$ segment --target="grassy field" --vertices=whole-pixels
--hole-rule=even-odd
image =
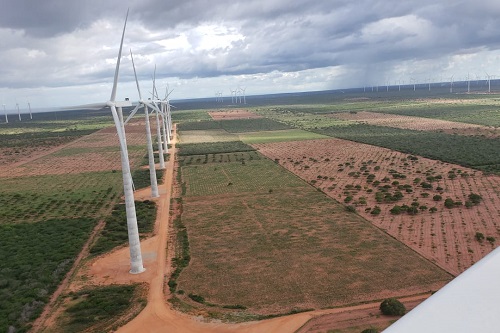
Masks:
[[[231,152],[235,152],[252,151],[256,149],[240,141],[229,141],[227,142],[213,142],[193,144],[180,144],[177,146],[179,149],[178,155],[181,156],[195,155],[208,154],[214,154]]]
[[[181,131],[179,134],[179,140],[180,144],[203,143],[216,142],[235,141],[239,140],[237,134],[228,133],[227,131],[219,129],[214,130],[197,130]]]
[[[114,172],[97,172],[68,175],[51,175],[32,177],[0,178],[0,224],[8,224],[26,222],[32,223],[52,219],[81,217],[99,218],[116,198],[121,189],[120,179],[122,173]]]
[[[288,129],[290,130],[269,131],[255,132],[239,134],[240,140],[247,144],[266,143],[272,142],[291,141],[306,140],[326,138],[326,136],[311,132],[297,129]]]
[[[270,160],[262,159],[244,162],[210,162],[200,165],[182,167],[183,179],[187,185],[182,218],[188,230],[191,261],[177,280],[179,293],[201,296],[205,303],[220,307],[238,307],[248,313],[268,314],[283,313],[309,308],[323,308],[380,298],[384,295],[400,293],[411,285],[411,292],[424,291],[448,280],[448,275],[355,214],[346,212],[344,208]]]
[[[194,122],[199,121],[203,121],[210,120],[212,119],[206,110],[186,110],[178,111],[176,110],[172,112],[172,121],[176,123]]]

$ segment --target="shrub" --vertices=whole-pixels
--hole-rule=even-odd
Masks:
[[[202,296],[190,293],[190,294],[187,296],[191,299],[196,302],[203,304],[205,303],[205,300],[203,296],[202,298]]]
[[[486,240],[491,243],[493,244],[495,242],[495,238],[491,236],[487,236],[489,237],[486,237]]]
[[[441,201],[442,200],[442,196],[440,195],[434,195],[433,198],[434,201]]]
[[[482,242],[483,241],[485,237],[483,233],[479,232],[476,232],[475,237],[476,240],[480,242]]]
[[[354,206],[350,205],[348,206],[346,206],[346,211],[349,212],[354,213],[356,212],[356,208]]]
[[[369,214],[375,215],[379,215],[381,212],[381,210],[379,206],[375,206],[371,211],[371,213]]]
[[[360,333],[379,333],[378,329],[374,328],[368,328],[364,330]]]
[[[455,202],[450,198],[447,198],[444,203],[444,206],[447,208],[453,208],[455,206]]]
[[[476,205],[478,204],[482,201],[482,197],[479,195],[474,193],[470,193],[468,197],[470,202]]]
[[[385,300],[380,304],[380,308],[381,312],[385,315],[396,315],[401,316],[405,314],[406,313],[406,309],[404,305],[398,300],[395,298],[389,298]]]

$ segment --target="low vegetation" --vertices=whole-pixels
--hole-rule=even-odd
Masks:
[[[389,298],[385,300],[380,304],[380,308],[381,312],[385,315],[397,316],[401,316],[405,314],[406,313],[406,309],[404,305],[398,300],[395,298]]]
[[[32,224],[28,223],[6,224],[0,225],[0,332],[25,332],[30,328],[29,323],[39,315],[52,294],[71,266],[76,256],[87,239],[96,221],[91,219],[76,218],[72,219],[49,220]]]
[[[95,244],[91,247],[90,252],[91,254],[96,255],[101,254],[121,245],[125,244],[128,240],[127,223],[126,212],[124,203],[116,204],[111,214],[106,219],[106,224]],[[151,201],[147,200],[145,201],[136,201],[135,203],[139,232],[141,234],[151,233],[154,227],[154,223],[156,219],[156,204]]]

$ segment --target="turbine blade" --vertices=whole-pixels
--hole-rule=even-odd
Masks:
[[[119,51],[117,59],[117,62],[115,70],[113,86],[111,96],[109,101],[114,102],[116,97],[117,84],[118,80],[120,63],[122,51],[123,42],[124,38],[127,20],[128,18],[129,10],[128,8],[127,12],[123,30],[121,40]]]
[[[160,112],[161,114],[161,112],[157,106],[153,103],[149,103],[145,102],[144,104],[157,112]]]
[[[141,107],[142,109],[142,104],[138,104],[129,115],[125,121],[124,124],[125,126],[136,113]]]
[[[137,76],[136,73],[135,65],[134,62],[133,57],[132,50],[130,50],[130,53],[132,61],[134,73],[136,83],[139,96],[139,99],[142,100],[141,92],[140,89]]]
[[[62,107],[58,108],[61,110],[100,110],[108,106],[106,103],[94,103],[93,104],[89,104],[74,106]]]

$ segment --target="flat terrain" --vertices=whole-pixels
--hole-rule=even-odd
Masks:
[[[355,113],[340,113],[332,114],[333,117],[343,120],[348,120],[379,126],[386,126],[413,130],[436,131],[442,131],[448,133],[454,133],[464,135],[475,135],[495,138],[500,137],[500,129],[493,127],[479,125],[453,121],[429,118],[374,112],[357,112]]]
[[[261,153],[274,160],[278,160],[281,165],[323,191],[336,200],[355,206],[358,213],[399,240],[455,275],[463,271],[492,250],[495,244],[475,241],[475,233],[480,232],[498,239],[500,228],[499,220],[500,210],[500,176],[486,176],[475,170],[419,157],[413,161],[408,155],[383,148],[337,139],[274,143],[254,145]],[[411,205],[418,202],[416,214],[412,215],[405,212],[395,215],[389,211],[396,205]],[[470,193],[478,193],[483,199],[482,203],[466,208],[464,205]],[[443,203],[446,198],[450,198],[463,204],[452,208],[446,208]],[[403,195],[397,200],[393,196],[398,190]],[[376,205],[381,209],[379,214],[372,213]],[[432,198],[436,195],[442,196],[438,202]],[[434,207],[438,210],[433,213],[429,211]]]
[[[182,167],[182,179],[186,186],[182,218],[188,231],[191,260],[178,279],[178,287],[185,295],[192,294],[202,296],[207,303],[215,304],[211,311],[233,306],[244,307],[246,315],[283,313],[303,309],[317,309],[379,299],[390,296],[413,295],[438,288],[449,279],[448,275],[355,214],[349,213],[340,205],[270,160],[252,157],[252,152],[233,160],[224,157],[232,154],[217,155],[206,163],[201,161]],[[176,295],[189,303],[186,296]]]

